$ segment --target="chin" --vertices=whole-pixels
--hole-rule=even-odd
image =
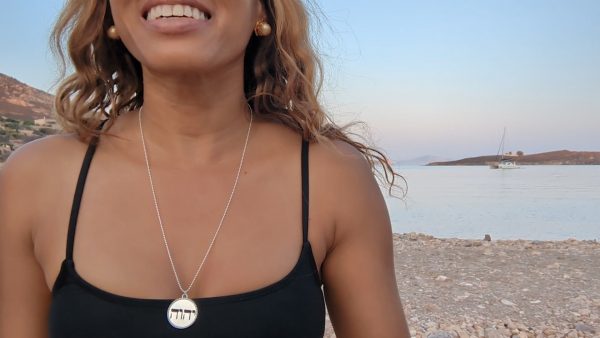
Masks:
[[[172,56],[167,58],[154,60],[154,62],[149,62],[143,65],[145,68],[154,73],[169,75],[186,75],[204,73],[210,72],[217,65],[197,59],[193,59],[185,56]]]
[[[196,51],[187,49],[183,50],[170,50],[165,48],[154,52],[145,54],[141,62],[144,68],[152,72],[167,75],[185,75],[206,73],[222,67],[223,61],[218,59],[214,54],[200,50]]]
[[[138,50],[139,57],[138,60],[142,63],[143,67],[152,72],[167,75],[179,75],[202,74],[211,73],[217,71],[226,71],[230,68],[243,67],[245,50],[243,46],[235,46],[213,43],[203,43],[201,46],[196,43],[182,43],[182,41],[176,41],[168,42],[162,41],[153,48],[150,42]]]

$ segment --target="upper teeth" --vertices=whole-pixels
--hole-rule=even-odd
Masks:
[[[147,15],[147,20],[154,20],[163,17],[187,17],[196,19],[201,20],[207,20],[207,16],[205,12],[199,10],[199,9],[186,5],[177,4],[175,5],[159,5],[151,8]]]

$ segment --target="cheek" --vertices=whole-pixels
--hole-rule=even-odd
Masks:
[[[256,0],[221,0],[220,6],[217,8],[217,12],[221,15],[217,18],[221,30],[225,32],[229,32],[230,35],[249,37],[249,33],[253,30],[255,24],[258,17],[257,8],[254,4]]]
[[[108,3],[110,3],[110,9],[113,20],[120,30],[123,30],[123,24],[132,19],[130,17],[135,11],[132,5],[133,1],[119,0],[112,0]]]
[[[114,23],[118,30],[121,40],[130,51],[135,55],[137,49],[135,45],[136,37],[140,33],[135,33],[137,29],[139,32],[139,16],[138,9],[133,5],[135,1],[127,0],[110,0],[111,9],[111,13]]]
[[[190,38],[188,48],[193,50],[193,58],[199,63],[206,66],[216,66],[242,59],[249,41],[253,33],[254,21],[250,17],[251,14],[245,6],[238,6],[234,8],[229,8],[224,6],[216,9],[217,14],[207,30],[195,39]],[[185,53],[186,45],[180,44],[178,54],[181,55]]]
[[[215,46],[213,46],[216,50],[223,49],[233,51],[240,51],[245,49],[253,33],[253,24],[250,24],[248,20],[242,19],[241,21],[239,17],[232,17],[227,20],[223,20],[217,30],[221,33],[217,42],[215,40]]]

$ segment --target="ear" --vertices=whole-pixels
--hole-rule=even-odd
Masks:
[[[264,4],[264,1],[266,0],[258,0],[256,1],[257,9],[257,20],[260,19],[265,19],[267,18],[266,11]]]

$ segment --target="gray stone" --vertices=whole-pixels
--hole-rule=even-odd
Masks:
[[[573,330],[569,332],[566,336],[568,338],[578,338],[578,336],[577,331]]]
[[[592,334],[596,333],[596,332],[595,328],[587,324],[583,323],[579,323],[575,325],[575,330],[583,332],[592,333]]]
[[[436,277],[435,280],[438,281],[447,281],[448,279],[448,277],[443,275],[440,275]]]
[[[511,330],[508,329],[504,327],[499,327],[496,329],[500,336],[505,337],[510,337],[511,335]]]
[[[433,332],[428,335],[427,334],[427,338],[455,338],[455,335],[449,332],[445,331],[435,331],[437,332]]]
[[[502,336],[495,328],[489,327],[484,330],[484,336],[487,338],[502,338]]]
[[[501,303],[508,306],[516,306],[516,304],[506,299],[501,299]]]
[[[441,309],[437,304],[427,303],[422,307],[429,312],[436,312],[441,311]]]

